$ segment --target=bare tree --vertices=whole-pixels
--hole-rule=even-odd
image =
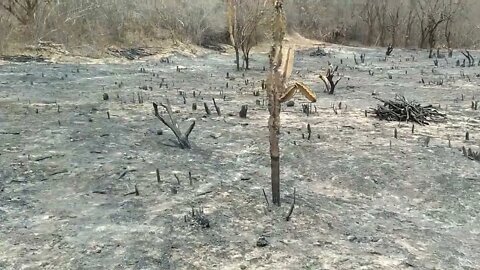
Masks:
[[[243,60],[245,64],[245,69],[249,70],[250,51],[259,39],[259,27],[262,22],[264,13],[264,6],[260,0],[227,0],[227,16],[230,39],[235,51],[236,58],[237,70],[240,70],[240,49],[243,54]]]
[[[388,21],[387,28],[390,33],[391,37],[391,39],[390,44],[394,47],[398,46],[397,45],[397,37],[401,23],[401,4],[392,4],[392,6],[388,12]]]
[[[433,50],[436,44],[436,38],[437,30],[441,23],[443,23],[446,19],[444,7],[445,7],[444,2],[446,0],[417,0],[417,6],[416,11],[417,17],[420,23],[420,48],[426,48],[426,44],[427,40],[430,50]]]
[[[244,65],[250,67],[250,49],[265,37],[265,14],[261,16],[263,0],[154,0],[142,1],[118,0],[0,0],[0,12],[2,16],[0,26],[1,33],[9,33],[10,38],[1,40],[2,47],[42,40],[64,44],[67,49],[98,56],[102,49],[113,44],[121,46],[157,46],[159,41],[171,38],[175,44],[186,44],[207,45],[211,48],[221,48],[217,44],[229,43],[238,49],[238,69]],[[287,13],[289,31],[294,31],[309,38],[341,43],[360,42],[366,45],[392,44],[396,47],[413,45],[437,48],[440,42],[449,47],[471,47],[480,45],[480,1],[475,0],[289,0],[284,2]],[[238,24],[230,31],[225,16],[217,16],[225,12],[225,4],[235,3],[237,15],[233,21]],[[237,44],[228,40],[227,31],[236,33]]]
[[[0,53],[1,53],[8,48],[9,39],[11,34],[12,34],[12,24],[4,13],[0,13]]]
[[[463,8],[464,1],[460,0],[448,0],[448,1],[445,5],[445,20],[444,31],[445,41],[448,49],[452,49],[452,27],[456,20],[457,13]]]
[[[385,0],[376,0],[378,1],[374,4],[375,12],[375,16],[377,20],[378,26],[378,37],[376,42],[375,43],[380,45],[381,47],[385,46],[386,33],[387,27],[388,29],[387,22],[387,15],[388,17],[387,8],[387,1]]]
[[[36,14],[37,10],[41,4],[49,4],[51,0],[2,0],[0,3],[1,7],[3,8],[16,18],[21,24],[26,25],[30,25],[35,19]]]
[[[413,26],[415,22],[415,6],[416,0],[410,0],[408,10],[408,14],[405,20],[405,31],[404,42],[404,46],[407,47],[409,46],[412,39],[413,27]]]
[[[231,44],[235,50],[235,54],[237,70],[240,70],[240,56],[239,52],[240,50],[240,46],[238,38],[238,30],[237,9],[238,5],[237,0],[226,0],[227,4],[227,14],[228,28]]]
[[[364,5],[362,10],[360,14],[360,16],[364,22],[365,22],[367,27],[367,31],[366,44],[368,45],[372,45],[373,43],[373,37],[375,29],[375,25],[377,13],[375,9],[376,7],[374,2],[372,1],[367,0]]]
[[[250,51],[256,44],[260,38],[259,28],[263,20],[264,11],[260,1],[258,0],[251,0],[249,1],[243,1],[241,5],[241,14],[240,19],[241,25],[240,29],[242,30],[240,33],[240,47],[242,51],[246,70],[250,69]]]
[[[218,5],[219,1],[211,0],[196,1],[184,0],[161,0],[155,7],[156,12],[160,21],[158,27],[160,27],[168,30],[174,43],[178,40],[182,42],[191,42],[200,45],[204,45],[207,34],[215,31],[214,27],[221,28],[220,20],[215,18],[223,18],[216,15],[223,10],[223,6]],[[124,11],[128,13],[136,8],[134,7],[140,4],[133,4],[133,6]],[[129,1],[131,6],[133,1]],[[212,24],[214,21],[216,25]],[[128,3],[124,5],[129,5]]]

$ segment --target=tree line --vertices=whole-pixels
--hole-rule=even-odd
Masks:
[[[81,48],[95,50],[111,45],[151,45],[163,40],[178,42],[192,43],[203,46],[218,44],[229,44],[233,46],[245,68],[249,65],[248,60],[251,48],[268,38],[269,9],[265,9],[265,0],[143,0],[139,1],[121,0],[0,0],[0,51],[23,44],[33,44],[41,40],[46,40],[63,44],[70,49]],[[288,22],[288,31],[295,31],[307,37],[335,43],[372,46],[383,46],[433,48],[475,47],[479,43],[480,19],[480,1],[472,0],[290,0],[285,3]]]

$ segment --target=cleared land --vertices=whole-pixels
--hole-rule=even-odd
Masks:
[[[311,57],[308,51],[300,52],[295,63],[293,79],[301,80],[316,89],[318,101],[309,117],[302,112],[303,99],[297,97],[294,107],[283,107],[281,136],[282,208],[268,211],[262,189],[269,194],[268,113],[261,85],[267,60],[264,54],[254,54],[251,72],[234,72],[233,56],[213,53],[196,58],[173,55],[168,64],[153,56],[144,60],[112,64],[4,63],[0,65],[0,240],[0,269],[480,269],[480,163],[466,158],[461,151],[462,145],[477,151],[480,137],[480,112],[471,108],[472,100],[479,97],[480,67],[456,67],[456,59],[463,61],[463,55],[456,51],[453,58],[440,59],[437,68],[425,51],[397,50],[384,62],[384,50],[332,46],[325,49],[331,56]],[[426,126],[415,125],[414,135],[411,123],[386,122],[365,116],[364,111],[377,105],[371,94],[389,100],[396,94],[441,108],[448,116],[447,121]],[[177,120],[184,130],[194,118],[197,124],[190,137],[193,146],[191,150],[182,150],[174,146],[175,137],[153,114],[152,102],[163,102],[170,99]],[[339,72],[344,75],[334,96],[323,93],[324,85],[318,77],[319,69],[327,67],[327,61],[339,66]],[[203,229],[191,216],[192,208],[203,208],[210,226]],[[296,205],[291,221],[285,221],[295,187]],[[248,119],[238,118],[241,105],[248,105]],[[256,247],[257,240],[263,235],[269,241],[267,247]],[[311,140],[302,138],[308,123],[312,128]],[[365,63],[356,65],[353,59],[354,52],[360,62],[360,54],[365,52]],[[216,99],[222,113],[218,117],[211,99]],[[208,104],[212,114],[206,115],[203,102]],[[108,93],[109,100],[103,101],[103,93]],[[139,93],[144,100],[143,105],[138,102]],[[396,127],[399,138],[392,138]],[[199,109],[191,111],[195,101]],[[159,183],[156,174],[157,167],[160,173]],[[260,89],[260,97],[252,94]],[[136,184],[140,196],[134,194]]]

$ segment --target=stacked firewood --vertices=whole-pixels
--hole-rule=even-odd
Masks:
[[[376,108],[371,111],[375,116],[382,120],[393,121],[413,122],[417,123],[421,125],[427,125],[431,122],[437,122],[442,121],[446,119],[446,114],[441,113],[438,111],[431,105],[424,106],[414,101],[409,101],[403,96],[397,95],[394,100],[385,100],[375,97],[375,98],[384,104],[379,104]]]

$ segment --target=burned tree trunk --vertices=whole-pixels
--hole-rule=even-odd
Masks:
[[[279,138],[278,136],[280,128],[280,108],[281,110],[280,101],[280,93],[283,86],[280,82],[279,74],[273,72],[273,65],[271,65],[271,73],[269,76],[268,89],[268,98],[269,102],[268,107],[270,115],[268,123],[269,129],[270,156],[271,160],[271,173],[272,195],[272,200],[273,204],[280,206],[280,159]]]
[[[285,85],[282,79],[282,75],[279,70],[280,66],[283,61],[282,56],[282,45],[286,30],[286,19],[283,8],[283,0],[278,1],[272,1],[275,11],[272,28],[274,43],[271,49],[269,62],[270,64],[270,68],[267,80],[268,109],[270,114],[268,123],[269,129],[270,156],[271,160],[271,174],[272,196],[272,203],[277,206],[281,206],[280,195],[280,153],[279,144],[280,116],[281,107],[280,100],[280,96],[285,90]]]
[[[235,57],[236,67],[237,71],[240,71],[240,53],[238,48],[235,48]]]
[[[269,129],[270,154],[271,164],[272,201],[274,205],[280,206],[280,154],[279,141],[280,121],[281,103],[289,100],[298,92],[312,102],[317,101],[314,92],[302,82],[295,82],[287,87],[288,80],[292,73],[294,58],[294,49],[290,48],[283,49],[283,42],[286,32],[286,17],[283,8],[283,0],[272,0],[274,10],[272,24],[273,44],[270,51],[269,58],[269,71],[266,83],[267,89],[269,117],[268,125]]]

